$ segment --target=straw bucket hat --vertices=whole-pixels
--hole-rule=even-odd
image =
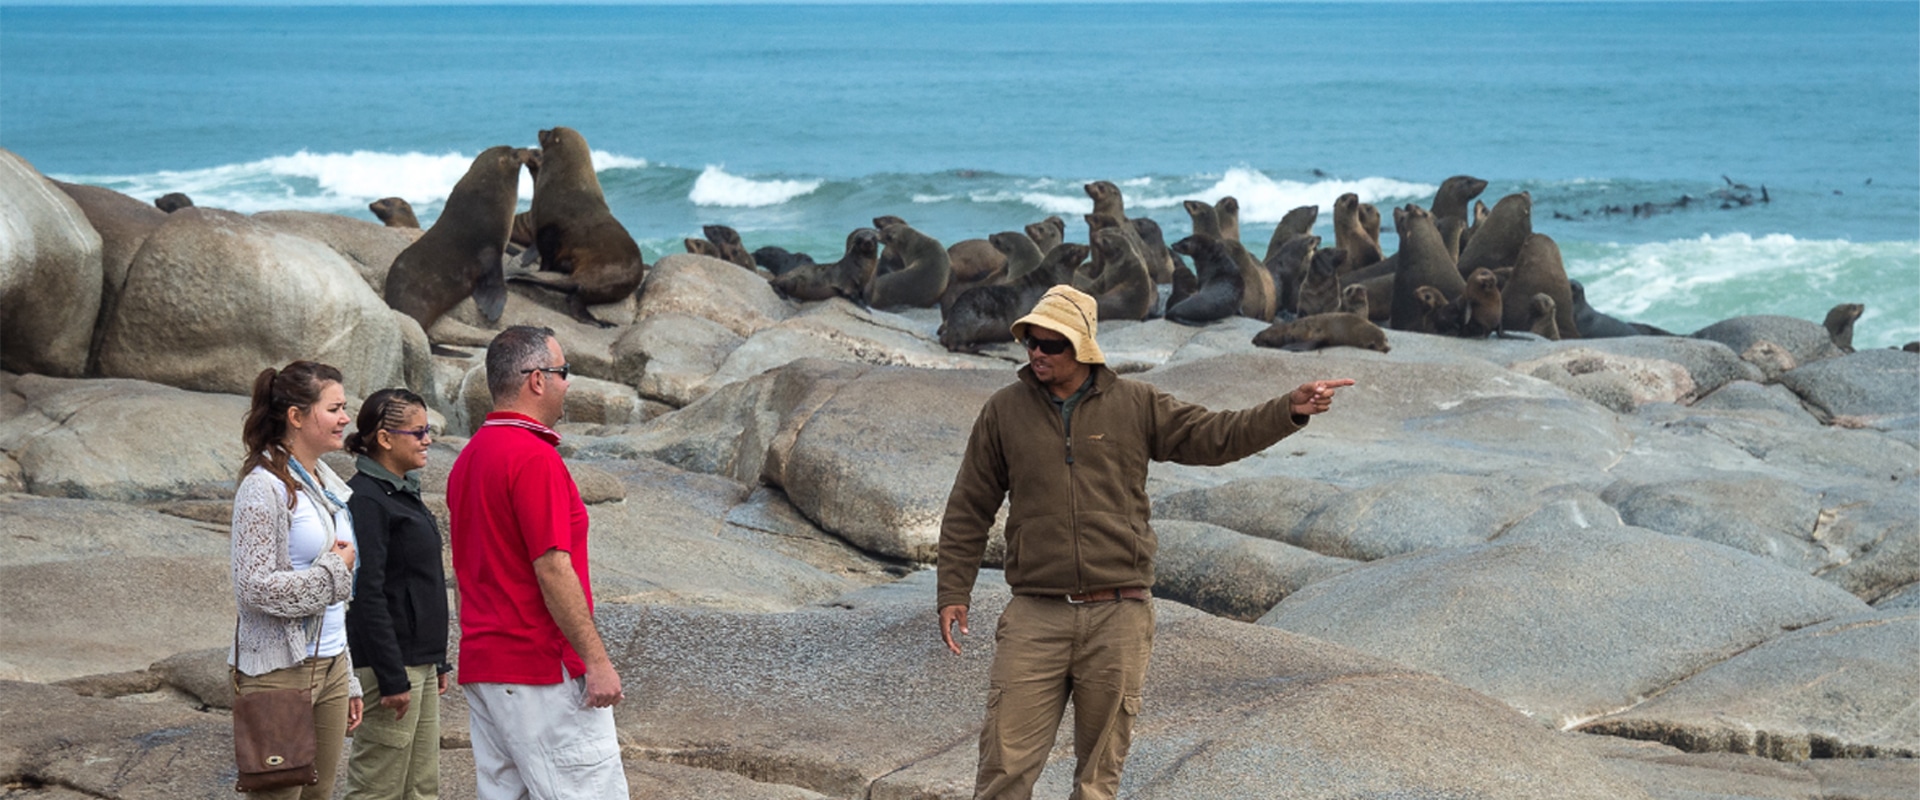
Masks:
[[[1028,326],[1036,326],[1064,335],[1074,348],[1077,362],[1089,364],[1104,364],[1105,359],[1096,341],[1098,310],[1097,301],[1087,294],[1068,285],[1061,284],[1047,291],[1029,314],[1014,322],[1010,328],[1016,342],[1025,340]]]

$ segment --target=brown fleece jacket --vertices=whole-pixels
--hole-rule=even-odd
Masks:
[[[1019,371],[1019,381],[995,393],[984,406],[973,429],[945,511],[937,552],[938,606],[968,605],[994,516],[1010,491],[1005,577],[1016,595],[1059,595],[1125,587],[1150,587],[1154,582],[1153,559],[1157,544],[1149,522],[1150,505],[1145,486],[1150,460],[1217,466],[1257,453],[1302,428],[1309,418],[1291,414],[1287,394],[1245,411],[1214,412],[1178,400],[1142,382],[1122,379],[1103,365],[1094,365],[1094,386],[1071,414],[1072,440],[1068,441],[1059,411],[1027,366]]]

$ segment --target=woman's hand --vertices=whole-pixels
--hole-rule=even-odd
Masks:
[[[347,568],[351,570],[354,566],[357,553],[352,543],[348,541],[336,540],[332,551],[343,559]]]
[[[353,697],[348,699],[347,723],[346,732],[351,733],[359,726],[362,720],[364,704],[363,699],[359,697]]]
[[[450,684],[449,673],[438,673],[438,694],[443,695],[448,691]]]
[[[394,711],[396,721],[403,719],[410,705],[410,691],[392,695],[383,696],[378,704]]]

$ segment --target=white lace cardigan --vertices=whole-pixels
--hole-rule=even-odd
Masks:
[[[307,626],[331,604],[350,599],[354,578],[342,557],[330,550],[321,554],[308,569],[294,570],[290,561],[289,536],[292,518],[284,483],[266,469],[257,467],[242,480],[235,495],[232,522],[231,572],[238,608],[237,650],[229,653],[228,663],[252,677],[299,664],[313,652]],[[314,478],[339,497],[349,493],[344,482],[322,462]],[[353,673],[350,654],[345,652],[350,698],[363,696],[360,685]]]

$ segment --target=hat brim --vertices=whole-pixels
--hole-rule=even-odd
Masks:
[[[1088,340],[1084,334],[1061,323],[1038,313],[1032,313],[1015,321],[1010,327],[1015,342],[1020,343],[1025,340],[1028,326],[1036,326],[1059,334],[1067,339],[1074,347],[1076,361],[1089,364],[1104,364],[1104,354],[1100,351],[1097,342]]]

